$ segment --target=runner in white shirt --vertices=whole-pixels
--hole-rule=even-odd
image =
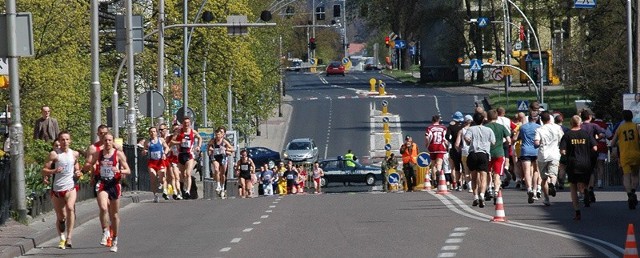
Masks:
[[[548,111],[543,111],[540,116],[544,125],[536,129],[534,139],[534,145],[538,146],[538,156],[537,160],[538,166],[542,180],[542,187],[544,198],[543,204],[546,206],[550,206],[549,195],[555,197],[556,193],[555,185],[557,180],[559,164],[561,155],[560,154],[559,144],[564,134],[562,128],[551,120],[552,117]]]

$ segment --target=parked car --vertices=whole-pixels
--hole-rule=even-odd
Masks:
[[[290,67],[288,67],[288,70],[291,71],[300,71],[300,69],[302,66],[302,60],[300,59],[293,59],[291,62]]]
[[[374,59],[372,58],[368,59],[365,62],[364,70],[381,70],[381,69],[380,65],[376,64]]]
[[[280,154],[279,152],[270,149],[265,147],[249,147],[251,148],[247,148],[248,154],[249,156],[253,161],[256,167],[257,168],[272,161],[277,164],[281,159]]]
[[[309,138],[298,138],[300,139],[295,139],[289,142],[283,151],[284,160],[290,160],[296,163],[312,163],[318,160],[318,149],[313,139]]]
[[[326,186],[329,182],[352,183],[365,183],[370,186],[375,184],[375,181],[384,179],[379,166],[374,166],[362,165],[357,160],[353,162],[356,164],[355,171],[347,167],[344,160],[340,158],[335,159],[329,159],[319,162],[319,166],[324,170],[324,176],[321,180],[321,186]]]
[[[326,73],[327,76],[332,75],[340,75],[345,76],[345,68],[343,64],[342,66],[342,63],[337,61],[333,61],[327,66]]]

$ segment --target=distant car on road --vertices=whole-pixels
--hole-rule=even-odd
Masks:
[[[331,75],[340,75],[345,76],[345,69],[344,65],[340,62],[336,61],[332,61],[327,67],[326,71],[326,75],[328,76]]]
[[[291,64],[289,68],[288,66],[288,70],[293,71],[300,71],[302,64],[302,60],[300,59],[293,59],[291,62]]]
[[[382,180],[383,176],[381,173],[381,168],[378,166],[368,166],[360,164],[357,160],[353,162],[356,164],[355,171],[347,167],[344,160],[336,158],[337,159],[328,159],[319,162],[319,166],[324,170],[324,176],[321,180],[321,186],[326,186],[329,182],[352,183],[365,183],[370,186],[375,184],[375,180]]]
[[[300,139],[295,139],[289,142],[283,151],[284,160],[290,160],[296,163],[312,163],[318,160],[318,149],[313,139],[309,138],[298,138]]]
[[[257,168],[272,161],[277,164],[281,159],[280,154],[279,152],[270,149],[265,147],[249,147],[251,148],[247,148],[248,154],[249,156],[253,161],[256,167]]]
[[[380,65],[376,64],[374,59],[372,58],[368,59],[365,62],[364,70],[381,70],[381,69]]]

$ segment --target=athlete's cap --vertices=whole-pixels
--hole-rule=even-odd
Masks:
[[[463,115],[460,111],[456,111],[452,116],[452,118],[454,121],[461,122],[465,119],[463,119]]]
[[[469,121],[469,122],[473,121],[473,117],[470,115],[465,115],[464,117],[464,121]]]

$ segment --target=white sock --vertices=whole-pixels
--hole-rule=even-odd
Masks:
[[[62,241],[66,241],[66,237],[64,233],[62,233],[60,234],[60,238]]]
[[[217,182],[217,188],[220,188],[221,186],[220,182]]]

